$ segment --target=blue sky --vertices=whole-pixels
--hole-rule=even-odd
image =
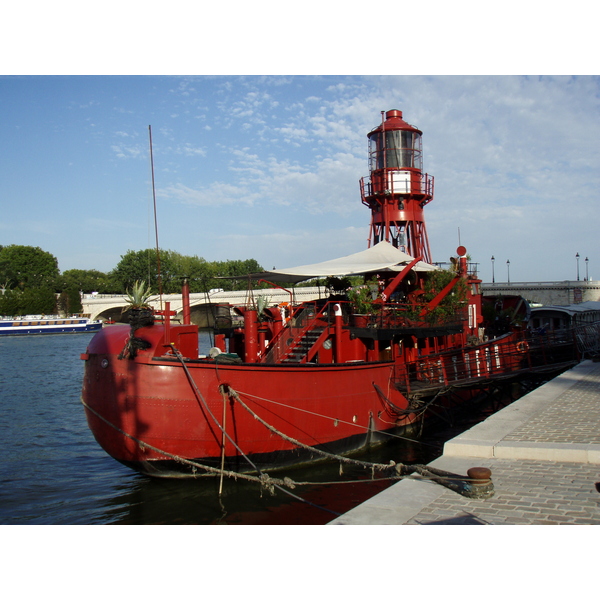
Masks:
[[[572,16],[552,15],[538,22],[536,48],[525,10],[517,21],[507,11],[493,17],[501,32],[470,26],[468,38],[464,21],[448,32],[449,11],[428,19],[428,29],[406,32],[402,42],[420,41],[414,52],[376,52],[367,14],[341,14],[342,44],[332,34],[331,19],[317,20],[311,14],[293,12],[295,29],[251,24],[248,6],[227,21],[227,31],[191,19],[174,21],[181,1],[167,14],[153,14],[154,23],[161,22],[160,39],[147,18],[123,8],[117,21],[106,11],[94,14],[84,32],[65,21],[50,30],[45,20],[55,14],[43,5],[36,21],[24,21],[29,38],[18,31],[0,43],[4,58],[0,59],[0,244],[37,245],[58,257],[60,271],[76,268],[110,271],[125,252],[154,246],[148,127],[152,126],[160,247],[211,260],[256,258],[265,268],[282,268],[325,260],[366,248],[370,213],[360,202],[358,179],[368,174],[366,134],[381,122],[381,110],[402,109],[405,120],[423,130],[424,170],[435,177],[435,197],[425,210],[433,261],[447,261],[461,241],[479,267],[483,280],[491,280],[491,255],[495,255],[495,280],[506,280],[509,259],[511,282],[575,279],[577,252],[583,279],[588,256],[590,278],[600,278],[600,255],[597,234],[600,223],[600,79],[569,63],[569,50],[585,48],[589,26]],[[565,35],[557,47],[555,31],[572,19],[582,26],[574,40]],[[526,72],[585,73],[576,77],[504,75]],[[513,59],[500,69],[493,60],[506,55],[509,40]],[[354,75],[374,70],[381,73],[403,72],[408,75]],[[492,43],[492,51],[483,52],[486,35]],[[538,69],[533,57],[550,59]],[[155,72],[204,74],[158,76]],[[447,72],[473,75],[412,75]],[[32,38],[43,42],[26,52]],[[328,52],[320,35],[327,31]],[[137,18],[135,30],[126,26]]]

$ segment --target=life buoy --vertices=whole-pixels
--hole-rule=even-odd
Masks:
[[[520,341],[522,342],[518,342],[516,346],[517,350],[521,353],[525,353],[529,348],[529,346],[527,342],[525,341]]]

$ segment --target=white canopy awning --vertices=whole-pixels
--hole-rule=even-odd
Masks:
[[[361,275],[378,272],[391,271],[398,272],[414,259],[385,240],[368,249],[343,257],[319,263],[284,269],[279,269],[251,275],[251,279],[270,279],[274,281],[294,283],[314,278],[335,277],[354,275]],[[436,266],[420,261],[412,268],[417,271],[427,271],[438,270]]]

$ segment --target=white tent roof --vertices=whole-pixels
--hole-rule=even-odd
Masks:
[[[414,259],[385,240],[368,249],[343,257],[319,263],[284,269],[277,269],[259,274],[253,274],[252,279],[269,278],[276,281],[295,283],[314,278],[319,278],[331,276],[342,276],[367,274],[371,272],[394,271],[398,272]],[[429,271],[439,269],[434,266],[421,261],[412,268],[418,271]]]

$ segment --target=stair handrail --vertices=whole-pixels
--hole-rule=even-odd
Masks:
[[[315,303],[309,303],[313,306],[303,306],[301,310],[292,314],[289,324],[278,332],[278,334],[271,340],[261,361],[265,363],[274,363],[278,362],[295,348],[302,339],[307,331],[311,329],[319,318],[326,314],[328,306],[333,303],[327,302],[319,311]],[[296,327],[296,323],[302,323],[304,324]],[[294,341],[288,345],[288,340]],[[310,313],[311,309],[313,313],[311,317]]]

